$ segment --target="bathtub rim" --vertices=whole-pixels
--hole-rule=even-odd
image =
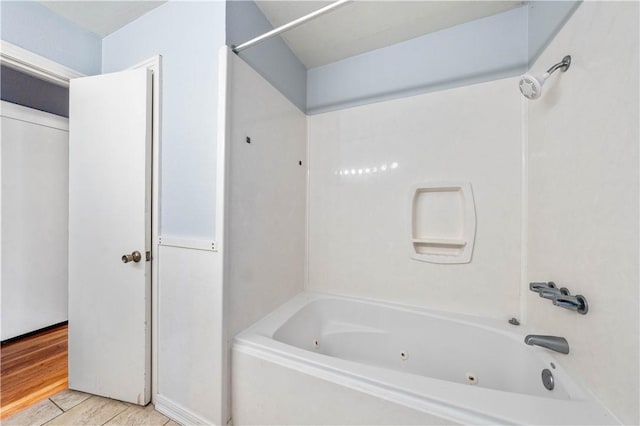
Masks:
[[[389,380],[372,379],[380,374],[385,369],[340,359],[336,361],[337,366],[309,359],[309,352],[278,341],[283,348],[266,348],[265,343],[271,340],[263,336],[258,336],[257,342],[235,341],[232,351],[266,361],[291,370],[358,391],[449,421],[462,424],[581,424],[586,425],[621,424],[616,417],[596,400],[569,400],[553,399],[524,394],[513,393],[492,389],[467,386],[452,382],[426,377],[422,380],[431,382],[431,392],[416,389],[416,386],[407,386],[407,380],[402,387],[392,384],[399,377],[407,379],[410,374],[390,370],[382,375],[387,377],[392,376]],[[565,410],[564,404],[570,404],[574,410],[586,413],[586,418],[576,421],[557,422],[556,418],[546,418],[535,414],[552,410],[559,411]],[[510,403],[501,404],[500,410],[486,402],[486,398],[475,399],[471,404],[455,403],[448,402],[460,397],[460,391],[486,397],[508,399]],[[524,422],[516,418],[521,414],[522,408],[510,409],[520,403],[529,401],[536,400],[540,403],[532,414],[536,419]],[[370,370],[374,374],[366,374]]]
[[[290,318],[305,306],[317,300],[336,299],[394,309],[421,315],[426,315],[436,318],[483,329],[501,334],[510,338],[523,341],[526,334],[530,334],[527,326],[520,325],[516,326],[509,324],[507,319],[503,320],[498,318],[467,314],[436,309],[435,308],[382,300],[371,298],[366,298],[327,292],[307,291],[305,290],[294,296],[238,333],[233,337],[241,339],[247,335],[254,333],[272,337],[284,324]],[[547,351],[538,347],[531,347],[531,349],[545,355]]]
[[[523,402],[525,398],[534,398],[538,403],[536,407],[558,408],[561,404],[566,404],[589,414],[585,420],[600,419],[596,424],[607,423],[620,424],[619,420],[562,367],[562,363],[545,350],[537,347],[529,348],[547,365],[551,362],[557,364],[553,374],[563,382],[570,399],[556,399],[495,389],[463,385],[459,383],[397,371],[329,356],[300,348],[274,339],[274,334],[296,313],[312,302],[319,300],[336,299],[400,310],[450,321],[495,332],[524,344],[523,339],[527,327],[515,327],[497,319],[454,313],[416,306],[327,293],[305,291],[300,293],[237,335],[233,338],[232,350],[263,359],[287,368],[344,386],[455,422],[489,424],[518,423],[516,413],[509,413],[508,404],[503,413],[496,414],[495,406],[490,411],[483,408],[483,398],[500,398],[509,400],[513,403]],[[480,402],[473,404],[473,409],[467,409],[464,405],[450,402],[462,391],[476,397]],[[417,377],[422,387],[428,382],[427,391],[411,384]],[[402,386],[393,383],[397,377],[405,380]],[[540,423],[548,422],[553,423],[554,419],[540,419]],[[577,422],[588,425],[588,421],[581,420]],[[446,390],[447,396],[443,396],[442,388]]]

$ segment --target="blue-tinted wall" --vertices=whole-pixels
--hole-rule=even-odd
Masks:
[[[308,70],[308,85],[307,110],[310,114],[454,87],[511,76],[524,71],[527,64],[527,7],[522,7],[429,34]]]
[[[529,3],[528,8],[528,67],[532,65],[568,20],[581,3],[581,1],[569,0],[571,1],[533,1]],[[559,57],[558,61],[562,60]]]
[[[225,2],[193,2],[177,1],[165,3],[103,39],[102,50],[103,72],[120,71],[155,55],[161,54],[163,59],[161,169],[160,227],[162,235],[188,238],[215,239],[216,169],[218,70],[218,50],[225,45]]]
[[[519,75],[524,73],[569,18],[580,3],[576,1],[534,1],[515,9],[446,29],[308,70],[307,75],[307,100],[306,113],[312,114],[402,97]]]
[[[56,14],[36,1],[4,1],[0,2],[0,37],[4,40],[25,49],[87,75],[99,74],[101,70],[101,37]]]
[[[261,75],[302,111],[306,111],[307,101],[307,71],[305,67],[289,48],[279,35],[260,44],[254,48],[250,48],[238,54]],[[254,1],[234,0],[228,0],[227,5],[226,34],[228,46],[238,45],[273,29],[273,27],[257,6]]]

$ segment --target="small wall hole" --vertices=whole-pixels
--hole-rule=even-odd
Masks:
[[[246,140],[246,143],[250,144],[251,142],[251,138],[247,136],[245,140]]]
[[[302,166],[302,161],[299,161],[299,165]]]
[[[473,385],[477,384],[477,377],[475,374],[471,373],[467,373],[466,375],[466,379],[468,383]]]

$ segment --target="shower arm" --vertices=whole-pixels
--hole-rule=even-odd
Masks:
[[[571,56],[568,55],[564,57],[562,61],[556,64],[549,68],[546,72],[546,74],[550,75],[558,69],[561,68],[562,72],[566,72],[570,66],[571,62]]]

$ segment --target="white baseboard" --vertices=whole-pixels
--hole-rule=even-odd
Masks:
[[[199,425],[210,425],[212,424],[178,404],[161,395],[156,395],[155,402],[155,410],[165,415],[174,421],[184,426]]]

